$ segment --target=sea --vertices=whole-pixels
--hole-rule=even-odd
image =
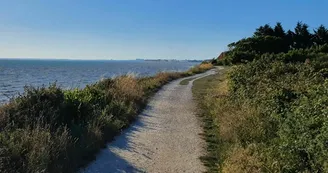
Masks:
[[[24,91],[24,86],[28,86],[39,87],[44,85],[47,86],[55,82],[59,86],[64,89],[78,88],[82,88],[89,84],[94,83],[104,78],[110,78],[121,75],[132,73],[138,76],[150,76],[163,71],[184,71],[195,65],[199,64],[199,62],[180,61],[156,61],[134,60],[126,60],[122,61],[114,60],[34,60],[14,59],[16,60],[8,59],[0,59],[0,104],[4,103],[13,97]]]

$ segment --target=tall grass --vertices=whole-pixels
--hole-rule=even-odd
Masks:
[[[213,125],[217,130],[214,137],[219,146],[213,149],[217,154],[212,161],[220,166],[216,171],[231,172],[328,172],[328,120],[327,116],[328,98],[328,79],[328,67],[327,40],[322,41],[322,35],[327,35],[327,31],[324,26],[319,27],[320,33],[316,31],[312,34],[306,25],[299,21],[293,31],[285,32],[279,22],[273,29],[268,24],[257,28],[253,35],[228,45],[229,50],[215,63],[225,65],[234,65],[225,78],[228,82],[216,81],[217,85],[227,85],[228,93],[224,96],[217,96],[210,90],[204,95],[206,101],[203,105],[203,114],[211,120]]]
[[[201,101],[202,114],[211,121],[211,125],[217,131],[207,132],[208,138],[216,143],[210,144],[209,151],[212,160],[206,159],[209,163],[211,172],[322,172],[328,172],[328,149],[327,145],[328,137],[327,119],[328,95],[328,90],[326,54],[315,53],[310,50],[295,50],[285,54],[271,55],[267,54],[258,59],[248,63],[231,67],[228,73],[221,75],[219,80],[212,82],[212,88],[210,87],[203,93]],[[308,57],[311,53],[310,61],[302,57]]]
[[[54,85],[36,88],[26,87],[24,93],[12,99],[6,104],[0,107],[0,172],[52,172],[56,173],[63,172],[73,172],[93,159],[95,155],[101,148],[124,128],[128,126],[145,106],[149,97],[165,84],[175,79],[203,72],[211,68],[213,65],[202,64],[185,72],[159,73],[152,77],[138,78],[131,75],[120,76],[112,79],[106,79],[81,89],[64,90]]]

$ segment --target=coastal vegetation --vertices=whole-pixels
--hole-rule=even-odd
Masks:
[[[273,28],[269,25],[265,25],[258,28],[252,37],[242,39],[229,45],[229,51],[214,62],[221,65],[232,65],[217,75],[210,77],[216,80],[202,79],[206,83],[212,83],[203,87],[202,93],[197,95],[199,101],[200,113],[205,121],[205,135],[208,142],[208,154],[203,159],[208,167],[208,172],[328,172],[328,79],[328,31],[324,26],[320,26],[311,33],[307,25],[299,22],[293,31],[289,30],[285,32],[281,24],[277,23]],[[194,81],[197,88],[197,83],[202,81]],[[196,92],[200,89],[195,88]]]
[[[172,80],[203,72],[213,67],[212,64],[200,64],[185,72],[163,72],[151,77],[136,77],[132,75],[125,75],[109,79],[105,79],[94,84],[89,85],[82,89],[77,89],[65,90],[54,84],[37,88],[29,87],[25,87],[25,92],[13,98],[7,103],[0,107],[0,172],[14,173],[19,172],[52,172],[56,173],[61,172],[75,172],[81,167],[93,160],[98,151],[105,146],[106,142],[111,140],[132,122],[143,109],[147,103],[147,100],[162,86]]]
[[[216,118],[222,114],[216,110],[221,107],[220,102],[218,102],[218,98],[227,94],[227,85],[221,85],[226,82],[225,77],[226,72],[228,68],[223,69],[219,70],[217,74],[198,79],[193,82],[192,90],[193,94],[196,99],[198,104],[198,108],[200,108],[199,114],[201,119],[203,122],[204,137],[206,141],[207,145],[207,151],[206,155],[200,158],[208,169],[207,172],[219,172],[219,167],[223,160],[220,156],[224,154],[225,146],[223,142],[221,144],[221,139],[219,131],[219,123]]]

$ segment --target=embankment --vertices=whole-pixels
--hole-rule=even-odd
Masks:
[[[0,108],[0,172],[73,172],[78,170],[78,168],[90,162],[98,151],[105,146],[106,142],[110,141],[114,136],[118,134],[131,123],[146,105],[149,98],[161,87],[167,83],[175,79],[200,73],[212,68],[212,64],[202,64],[185,72],[160,73],[152,77],[138,78],[129,75],[117,77],[113,79],[107,79],[81,89],[64,90],[54,85],[47,87],[34,88],[26,87],[24,93],[17,97],[11,100]]]

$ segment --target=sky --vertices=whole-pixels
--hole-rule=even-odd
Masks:
[[[254,0],[91,0],[0,0],[0,58],[73,59],[131,59],[142,58],[153,59],[157,58],[174,59],[209,59],[215,57],[227,48],[227,44],[252,35],[256,28],[267,23],[273,25],[278,21],[282,22],[285,29],[292,29],[299,20],[315,28],[321,24],[328,26],[327,15],[328,0],[278,0],[274,1]]]

